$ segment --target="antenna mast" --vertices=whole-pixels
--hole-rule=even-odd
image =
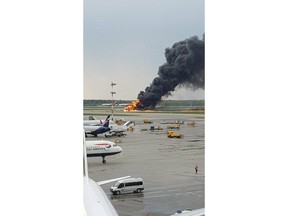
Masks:
[[[117,93],[113,91],[113,87],[117,84],[112,82],[111,81],[112,92],[111,90],[112,100],[111,106],[112,114],[112,120],[114,120],[113,117],[114,110],[113,107],[114,106],[113,95]]]

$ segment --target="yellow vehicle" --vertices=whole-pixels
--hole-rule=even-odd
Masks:
[[[181,134],[177,134],[172,131],[168,131],[167,133],[167,137],[170,138],[181,138],[184,136]]]
[[[159,126],[156,127],[152,126],[151,125],[150,130],[163,130],[163,128]]]
[[[118,119],[114,121],[116,122],[115,123],[118,125],[124,124],[126,121],[122,119]]]
[[[180,129],[180,125],[170,125],[166,127],[168,128],[166,129]]]
[[[188,122],[187,125],[190,126],[194,127],[195,126],[195,122],[193,120],[192,122]]]
[[[134,131],[134,128],[131,126],[127,128],[127,131]]]
[[[143,123],[152,123],[152,121],[147,119],[142,120],[145,122]]]

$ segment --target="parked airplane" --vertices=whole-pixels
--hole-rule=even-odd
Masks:
[[[108,198],[106,194],[101,187],[101,185],[116,181],[127,178],[131,177],[129,176],[101,181],[100,182],[96,182],[90,178],[89,179],[88,172],[88,166],[86,148],[86,142],[85,137],[84,135],[83,150],[83,165],[84,165],[83,169],[84,173],[83,178],[83,193],[84,215],[87,216],[95,216],[99,215],[104,216],[118,216],[118,215],[115,209]]]
[[[180,210],[179,210],[174,214],[169,216],[205,216],[205,208],[201,208],[199,209],[192,210],[190,209],[186,209],[182,211]]]
[[[111,128],[109,126],[109,120],[110,122],[109,117],[104,123],[102,126],[83,126],[84,128],[86,138],[88,134],[95,136],[98,136],[96,135],[101,134],[111,130]]]
[[[109,114],[105,120],[98,120],[93,117],[89,117],[89,120],[84,120],[83,123],[84,126],[90,126],[88,125],[93,126],[102,126],[103,124],[103,122],[108,121],[106,120],[110,119],[110,115]],[[111,119],[110,122],[111,124]]]
[[[114,142],[102,140],[94,140],[92,141],[86,141],[86,145],[87,157],[102,157],[102,163],[105,164],[106,162],[105,157],[118,154],[122,152],[122,148],[114,143]]]

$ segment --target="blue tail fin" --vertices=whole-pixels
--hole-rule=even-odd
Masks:
[[[109,118],[110,120],[110,115],[109,114],[105,120],[106,122]]]
[[[109,119],[105,121],[103,125],[105,127],[109,127]]]

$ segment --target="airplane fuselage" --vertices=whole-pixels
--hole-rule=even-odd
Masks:
[[[118,216],[118,215],[115,209],[107,197],[107,196],[103,190],[96,182],[89,178],[84,177],[83,180],[83,188],[84,206],[86,213],[87,216],[92,215],[114,216]]]
[[[105,140],[98,140],[94,141],[86,141],[86,147],[87,157],[102,157],[103,159],[102,163],[106,163],[105,158],[107,156],[115,155],[120,153],[122,152],[122,148],[113,142]]]
[[[101,120],[83,120],[83,126],[99,126],[103,125],[103,122],[105,122],[105,118],[104,120],[99,121]],[[109,121],[111,122],[109,123],[114,124],[114,121],[112,120]]]
[[[111,126],[110,128],[108,124],[108,126],[94,126],[88,125],[90,126],[83,126],[85,133],[86,134],[90,134],[96,136],[99,134],[101,134],[111,130]]]
[[[90,178],[89,178],[88,174],[87,149],[88,148],[92,147],[91,150],[94,151],[100,150],[103,151],[103,149],[93,148],[93,146],[99,144],[100,148],[104,148],[104,150],[108,148],[116,149],[115,143],[108,141],[86,141],[85,137],[85,133],[83,133],[83,175],[83,196],[84,212],[84,216],[91,216],[95,215],[108,216],[118,216],[118,215],[114,207],[103,190],[100,185],[106,184],[113,181],[118,181],[118,180],[130,177],[130,176],[123,177],[114,179],[106,180],[100,182],[96,182]],[[119,147],[121,151],[123,150]]]

